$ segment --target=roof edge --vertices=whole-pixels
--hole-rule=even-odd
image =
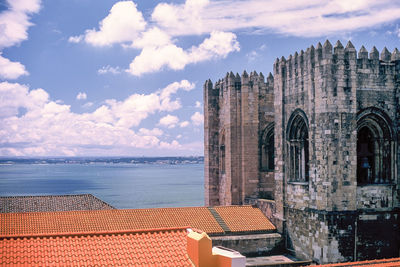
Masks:
[[[162,231],[166,232],[170,232],[175,231],[193,229],[193,228],[189,226],[183,227],[160,228],[144,229],[127,230],[111,231],[100,231],[78,232],[67,232],[53,233],[31,234],[27,234],[5,235],[0,235],[0,240],[5,239],[28,238],[40,238],[63,237],[72,237],[91,236],[114,235],[130,234],[147,233],[162,232]],[[203,231],[196,229],[196,231],[203,232]]]

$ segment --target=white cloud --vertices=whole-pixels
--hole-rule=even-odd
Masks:
[[[180,134],[176,136],[176,139],[181,139],[183,136]]]
[[[21,76],[23,75],[27,75],[30,74],[26,71],[25,66],[18,62],[13,62],[6,58],[2,57],[2,53],[0,51],[0,78],[5,79],[16,79]]]
[[[179,143],[178,141],[174,140],[170,143],[164,142],[160,142],[160,148],[165,149],[178,149],[182,147]]]
[[[197,108],[201,108],[202,106],[200,101],[196,101],[195,104],[196,109]]]
[[[189,91],[195,88],[195,84],[190,82],[186,80],[182,80],[182,81],[169,84],[168,86],[163,89],[158,91],[158,92],[160,99],[161,105],[160,109],[166,111],[172,111],[181,108],[181,104],[179,99],[173,100],[171,99],[171,95],[176,93],[179,89],[181,89],[185,91]]]
[[[183,30],[183,33],[188,33],[190,30],[190,34],[198,34],[210,32],[209,29],[206,29],[207,25],[204,22],[204,16],[207,12],[207,8],[211,2],[207,0],[188,0],[183,4],[179,5],[163,3],[158,4],[155,8],[152,14],[152,20],[156,21],[158,25],[159,25],[174,35],[181,35]],[[180,23],[185,23],[185,26],[184,26]],[[223,1],[228,4],[230,2]]]
[[[99,30],[92,29],[85,31],[85,41],[95,46],[101,46],[110,45],[118,43],[130,43],[138,37],[141,32],[145,29],[146,23],[141,12],[136,9],[136,4],[131,1],[121,1],[114,4],[109,13],[99,24]]]
[[[191,119],[194,125],[198,126],[203,124],[204,122],[204,118],[203,114],[198,113],[200,112],[195,112],[191,117]]]
[[[119,74],[121,73],[121,69],[118,67],[112,67],[109,65],[105,66],[102,67],[102,68],[98,70],[98,74],[101,74],[99,75],[110,73],[116,75],[114,74]]]
[[[214,31],[216,32],[211,32],[210,37],[205,39],[198,47],[194,46],[188,50],[184,50],[172,43],[164,46],[159,46],[157,47],[153,46],[145,47],[141,52],[131,63],[128,72],[134,75],[139,76],[145,73],[159,71],[165,67],[174,70],[181,70],[188,64],[206,61],[212,59],[225,58],[229,53],[240,50],[239,44],[236,39],[236,35],[232,33]]]
[[[265,0],[253,0],[245,1],[241,0],[223,1],[195,0],[187,0],[181,4],[161,2],[155,7],[146,21],[134,2],[130,1],[117,2],[111,9],[109,13],[99,24],[99,28],[86,30],[84,34],[70,37],[69,42],[77,42],[84,41],[95,46],[108,46],[114,44],[120,44],[124,47],[140,49],[139,55],[134,58],[126,72],[137,76],[166,69],[177,70],[182,70],[189,64],[224,58],[230,53],[239,51],[239,43],[234,32],[241,31],[246,31],[251,34],[259,34],[264,32],[303,37],[317,37],[335,34],[345,35],[354,31],[377,27],[381,25],[391,23],[400,18],[400,1],[384,0],[379,1],[367,0],[348,1],[338,0],[303,0],[297,1]],[[185,49],[179,44],[179,37],[211,34],[200,45]],[[250,60],[256,59],[256,52],[248,54]],[[259,51],[263,51],[266,47],[260,47]]]
[[[179,118],[176,116],[168,114],[169,115],[167,115],[163,117],[159,120],[159,125],[169,128],[174,128],[177,124],[179,122]]]
[[[155,8],[152,17],[161,29],[174,36],[200,34],[208,33],[212,31],[234,31],[242,29],[253,29],[264,30],[304,37],[319,36],[324,36],[335,33],[358,30],[381,25],[385,23],[392,22],[400,18],[400,2],[388,0],[376,1],[369,0],[349,1],[338,0],[328,1],[310,0],[292,1],[270,0],[256,0],[244,1],[240,0],[228,1],[202,1],[188,0],[180,5],[161,3]],[[195,6],[196,1],[200,3]]]
[[[140,128],[138,133],[141,135],[146,136],[162,136],[164,132],[160,129],[158,128],[154,128],[151,130],[144,128]]]
[[[40,0],[8,0],[9,9],[6,10],[0,13],[0,49],[5,47],[9,47],[20,43],[28,38],[27,29],[33,25],[29,20],[30,19],[29,15],[38,12],[40,8]]]
[[[172,43],[171,37],[165,32],[156,27],[154,27],[142,33],[140,37],[133,41],[132,45],[131,46],[136,48],[155,47],[162,47],[168,45]]]
[[[134,94],[121,101],[110,99],[94,111],[81,114],[72,112],[70,106],[58,101],[51,100],[48,93],[42,89],[30,90],[27,86],[16,83],[0,82],[0,155],[17,156],[65,155],[69,156],[78,155],[132,155],[138,149],[162,149],[176,153],[176,149],[186,151],[185,146],[173,141],[163,140],[168,138],[160,128],[147,129],[143,128],[135,129],[140,124],[142,120],[153,114],[175,108],[169,105],[163,106],[162,100],[169,98],[171,103],[177,101],[171,97],[179,90],[189,90],[193,85],[185,80],[170,85],[154,93],[146,94]],[[169,121],[165,119],[161,121],[168,127],[179,122],[177,118]]]
[[[186,127],[190,124],[189,123],[188,121],[184,121],[182,122],[178,125],[182,128]]]
[[[84,108],[89,108],[93,106],[95,104],[92,102],[88,102],[84,104],[81,106]]]
[[[30,21],[30,15],[38,12],[40,8],[40,0],[7,0],[8,7],[9,8],[0,13],[0,78],[5,79],[16,79],[22,75],[26,75],[29,73],[25,70],[25,66],[18,62],[14,62],[2,56],[1,52],[4,48],[16,45],[29,38],[27,31],[29,27],[33,25]]]
[[[77,100],[86,100],[87,98],[87,94],[84,92],[79,92],[76,97]]]
[[[246,54],[246,56],[248,59],[248,61],[253,61],[259,56],[257,52],[254,50],[250,51],[250,52]]]
[[[78,43],[82,41],[83,41],[84,37],[83,35],[78,35],[80,36],[72,36],[68,38],[68,42],[74,43]]]

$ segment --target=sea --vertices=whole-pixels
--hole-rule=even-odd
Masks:
[[[0,196],[50,195],[92,194],[118,209],[139,208],[172,207],[204,206],[204,163],[186,163],[180,162],[172,164],[163,162],[141,163],[111,162],[69,163],[4,163],[0,164]]]

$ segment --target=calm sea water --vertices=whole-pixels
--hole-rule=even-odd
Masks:
[[[159,164],[124,164],[96,163],[94,164],[22,164],[0,165],[0,196],[72,194],[92,194],[117,208],[148,208],[159,207],[200,206],[204,205],[204,164],[179,164],[175,165]]]

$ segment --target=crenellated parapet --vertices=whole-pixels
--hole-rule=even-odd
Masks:
[[[319,43],[315,46],[308,47],[305,52],[302,50],[291,55],[286,59],[285,57],[277,58],[274,64],[274,73],[280,77],[284,77],[283,83],[288,86],[289,93],[295,93],[304,89],[303,84],[308,78],[307,76],[313,73],[317,75],[320,74],[319,78],[325,78],[331,75],[338,78],[333,80],[340,80],[343,78],[345,80],[333,85],[335,90],[343,89],[347,91],[355,85],[354,89],[361,88],[365,86],[372,86],[376,88],[380,86],[390,86],[396,74],[399,70],[400,60],[400,52],[396,47],[392,53],[384,46],[380,54],[374,45],[369,53],[363,45],[357,53],[357,52],[350,40],[345,47],[338,40],[334,47],[328,40],[323,45]],[[352,78],[360,80],[354,84],[351,84]],[[363,74],[361,79],[353,75],[355,74]],[[382,83],[383,79],[389,83]],[[382,74],[387,77],[382,79]],[[337,95],[334,90],[333,96]],[[364,76],[368,73],[369,77]],[[327,93],[327,97],[331,96]]]
[[[315,48],[312,44],[306,51],[295,52],[294,55],[290,55],[287,59],[283,56],[279,59],[278,57],[274,63],[274,70],[276,70],[283,65],[290,65],[298,67],[299,71],[303,67],[306,62],[313,62],[318,65],[325,65],[325,60],[344,59],[342,58],[351,59],[361,59],[366,60],[368,59],[372,61],[376,64],[384,64],[391,63],[393,64],[400,60],[400,52],[396,47],[391,54],[385,46],[382,50],[380,54],[375,46],[374,46],[369,53],[365,47],[361,46],[357,57],[357,52],[353,44],[349,40],[345,48],[338,40],[334,47],[327,39],[324,44],[318,43]]]

